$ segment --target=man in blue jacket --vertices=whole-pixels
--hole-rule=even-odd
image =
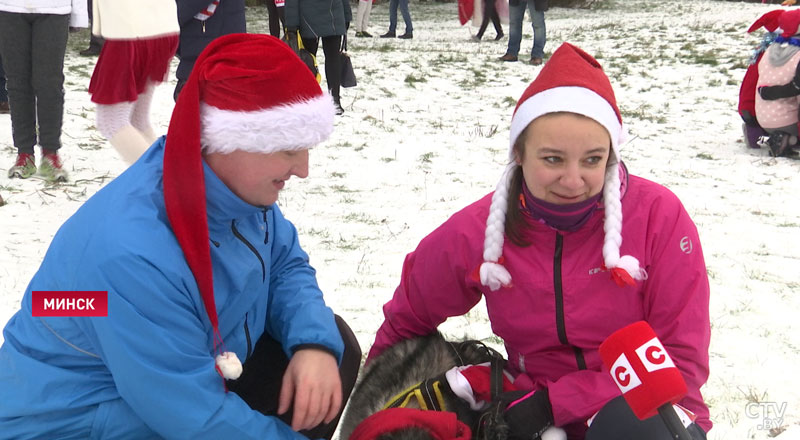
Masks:
[[[0,438],[122,438],[297,439],[331,437],[356,375],[362,354],[350,329],[325,304],[306,253],[300,248],[296,230],[276,205],[279,192],[292,176],[308,176],[308,148],[326,139],[333,129],[334,105],[305,66],[284,43],[270,36],[235,34],[215,39],[200,57],[176,105],[166,137],[158,140],[135,164],[87,201],[59,230],[23,298],[21,308],[6,325],[0,357]],[[79,297],[87,291],[99,291],[107,301],[107,316],[86,317],[77,309],[60,318],[47,315],[36,298],[45,295],[55,304],[69,292]]]

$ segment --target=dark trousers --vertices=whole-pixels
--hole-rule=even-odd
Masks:
[[[498,36],[503,34],[503,32],[499,16],[496,9],[495,0],[485,0],[484,4],[483,17],[481,25],[476,35],[478,38],[482,38],[490,20],[491,21]]]
[[[93,16],[93,4],[92,0],[88,0],[87,7],[88,5],[88,15],[89,23],[90,37],[89,48],[93,48],[99,51],[102,47],[104,43],[104,39],[91,33]]]
[[[292,409],[283,415],[277,416],[278,404],[283,375],[289,361],[279,343],[265,333],[258,341],[252,354],[245,363],[242,375],[239,379],[227,382],[229,390],[236,393],[255,410],[267,415],[278,417],[290,426],[292,417]],[[309,431],[300,431],[310,439],[332,438],[347,401],[355,384],[361,360],[362,353],[355,335],[342,318],[337,315],[336,322],[344,342],[345,348],[340,366],[343,401],[339,414],[329,424],[322,424]]]
[[[269,29],[270,35],[280,39],[281,29],[284,25],[285,20],[284,11],[284,7],[280,7],[280,8],[276,6],[274,0],[267,0],[266,4],[268,12]]]
[[[8,97],[6,87],[6,80],[5,73],[2,62],[2,58],[0,55],[0,102],[8,102]]]
[[[32,154],[37,143],[44,149],[56,151],[61,147],[60,139],[62,127],[64,99],[63,85],[64,81],[63,67],[69,26],[69,15],[35,14],[0,12],[0,51],[6,70],[8,94],[11,108],[12,135],[14,144],[20,153]]]
[[[340,54],[342,42],[342,36],[332,36],[322,37],[322,44],[325,57],[324,68],[328,89],[336,102],[339,103],[340,99],[341,71],[341,58]],[[319,40],[315,38],[310,39],[302,38],[304,47],[315,56],[317,52]]]
[[[645,439],[650,440],[672,440],[673,438],[660,416],[656,415],[642,421],[637,418],[621,395],[605,405],[597,415],[586,433],[585,440]],[[691,424],[687,429],[694,440],[706,440],[705,432],[695,424]]]

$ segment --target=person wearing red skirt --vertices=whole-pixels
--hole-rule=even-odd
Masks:
[[[106,40],[101,51],[89,85],[92,102],[96,103],[97,128],[128,164],[135,162],[157,138],[150,122],[150,108],[155,86],[167,79],[171,60],[177,49],[179,31],[176,2],[160,0],[94,0],[92,32]]]

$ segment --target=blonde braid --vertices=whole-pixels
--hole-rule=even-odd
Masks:
[[[512,161],[506,168],[493,195],[487,220],[483,256],[484,262],[480,267],[480,278],[483,285],[488,287],[493,291],[498,290],[501,286],[511,284],[511,275],[499,261],[502,255],[505,229],[505,221],[508,204],[508,196],[510,183],[517,165]]]

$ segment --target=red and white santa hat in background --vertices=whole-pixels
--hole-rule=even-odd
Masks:
[[[163,182],[165,203],[169,221],[196,281],[213,330],[216,369],[225,379],[236,379],[242,370],[241,363],[232,352],[225,352],[219,328],[214,296],[208,229],[202,153],[229,153],[235,151],[262,153],[308,149],[328,138],[332,132],[335,112],[332,97],[323,91],[307,67],[286,44],[271,36],[252,34],[231,34],[214,39],[198,57],[187,82],[182,89],[173,111],[166,139],[163,163]]]
[[[748,28],[747,32],[750,33],[762,27],[762,26],[770,32],[780,31],[780,37],[789,38],[797,34],[800,30],[800,9],[777,9],[766,13],[761,16]]]
[[[483,262],[479,270],[481,283],[493,290],[510,285],[512,277],[502,263],[502,254],[509,187],[515,170],[519,165],[515,162],[513,147],[523,130],[535,119],[548,113],[565,112],[578,114],[591,118],[607,129],[611,140],[611,153],[605,175],[603,194],[605,213],[605,235],[602,253],[605,265],[618,283],[634,284],[634,280],[646,280],[646,272],[640,267],[637,259],[629,255],[620,255],[622,220],[622,213],[620,197],[620,163],[619,146],[625,142],[627,135],[610,82],[599,63],[591,56],[579,48],[564,42],[553,54],[534,81],[527,88],[519,100],[511,120],[510,135],[509,163],[493,195],[485,234]]]

